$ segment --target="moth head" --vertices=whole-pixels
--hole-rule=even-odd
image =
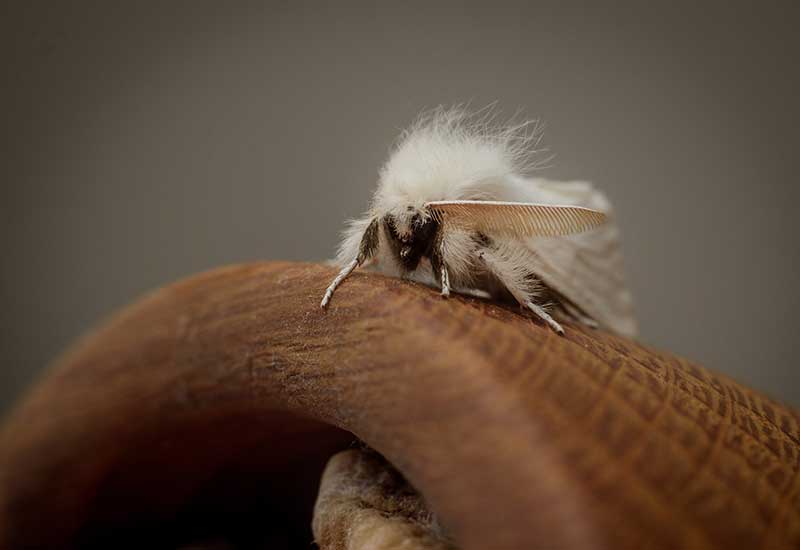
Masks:
[[[383,218],[383,223],[388,241],[395,257],[404,270],[411,271],[416,269],[421,259],[429,254],[431,248],[439,226],[427,210],[421,207],[409,206],[387,213]]]

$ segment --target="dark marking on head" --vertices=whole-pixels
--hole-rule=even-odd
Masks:
[[[415,213],[410,219],[408,231],[402,234],[398,231],[396,218],[388,213],[383,219],[383,223],[388,241],[395,257],[405,271],[414,271],[423,257],[429,256],[434,240],[439,228],[439,223],[429,217],[424,217],[419,213]]]

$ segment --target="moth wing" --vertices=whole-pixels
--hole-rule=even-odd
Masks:
[[[607,216],[601,211],[581,206],[476,200],[429,201],[425,206],[434,218],[442,224],[483,232],[490,235],[503,236],[522,239],[534,236],[554,236],[565,235],[587,231],[604,223]]]
[[[569,202],[604,211],[609,214],[606,223],[589,232],[557,238],[529,238],[524,241],[534,253],[536,265],[532,266],[534,270],[548,286],[569,300],[584,313],[602,326],[625,336],[636,337],[638,330],[632,297],[625,280],[619,229],[611,212],[610,204],[603,194],[585,182],[559,182],[543,180],[532,180],[531,184],[536,186],[536,196],[541,200],[556,202]]]
[[[586,182],[558,182],[538,179],[522,181],[525,191],[520,198],[530,198],[531,202],[482,201],[472,200],[439,201],[427,203],[426,207],[440,223],[480,231],[492,236],[505,236],[519,240],[534,252],[534,264],[529,267],[550,287],[583,313],[603,326],[623,335],[634,337],[638,331],[631,295],[625,282],[618,226],[610,215],[611,207],[605,196]]]

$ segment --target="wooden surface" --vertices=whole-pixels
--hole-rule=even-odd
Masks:
[[[157,532],[160,542],[181,542],[199,533],[246,532],[255,524],[264,537],[307,548],[311,505],[325,459],[352,441],[351,431],[389,459],[421,493],[460,546],[466,550],[548,548],[787,548],[800,546],[800,494],[797,413],[734,382],[676,358],[600,332],[568,325],[562,338],[515,310],[470,298],[441,299],[436,291],[406,282],[358,272],[339,289],[328,311],[319,309],[319,299],[335,270],[312,264],[267,263],[231,267],[204,274],[155,292],[117,315],[64,356],[14,410],[0,434],[0,545],[6,548],[61,543],[145,542]]]

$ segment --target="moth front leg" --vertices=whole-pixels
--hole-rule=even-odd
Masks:
[[[372,257],[377,249],[379,240],[378,232],[379,224],[379,218],[374,218],[367,227],[360,242],[358,255],[340,271],[326,290],[320,305],[323,309],[327,307],[336,289],[354,270]]]
[[[519,304],[527,308],[548,325],[552,330],[561,335],[565,334],[563,327],[549,315],[545,309],[533,301],[529,280],[525,273],[520,270],[518,266],[493,249],[486,248],[478,251],[477,254],[489,272],[509,291]]]
[[[443,231],[440,229],[434,240],[430,255],[431,265],[435,279],[437,279],[441,286],[441,295],[444,297],[449,297],[451,291],[449,274],[447,266],[445,262],[445,243]]]

